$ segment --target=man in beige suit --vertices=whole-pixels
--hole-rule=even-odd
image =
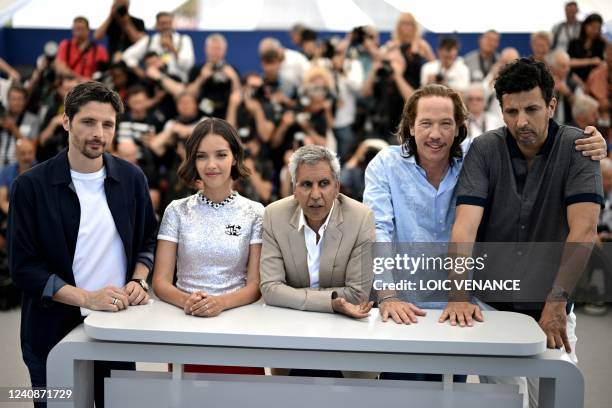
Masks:
[[[263,243],[260,267],[261,282],[260,286],[265,302],[270,305],[310,311],[341,313],[354,318],[367,317],[372,304],[367,302],[372,282],[372,271],[369,267],[370,245],[375,239],[373,212],[364,205],[339,193],[340,164],[332,152],[322,146],[308,145],[297,150],[290,159],[289,168],[294,188],[294,195],[270,204],[265,211],[263,223]]]

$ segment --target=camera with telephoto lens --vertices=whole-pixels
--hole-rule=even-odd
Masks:
[[[246,87],[243,93],[243,97],[246,99],[255,99],[261,101],[265,99],[265,94],[263,86],[255,87],[249,86],[247,87]]]
[[[367,37],[367,34],[364,26],[360,26],[353,28],[353,29],[351,33],[351,47],[355,47],[362,46],[364,42]]]
[[[389,60],[385,59],[382,63],[381,67],[377,69],[376,73],[375,73],[377,77],[381,79],[385,79],[391,76],[393,72],[393,69]]]
[[[336,53],[336,47],[334,41],[331,39],[324,39],[322,42],[321,46],[323,51],[322,52],[322,56],[323,58],[332,59]]]
[[[229,78],[227,76],[223,71],[223,67],[226,65],[222,62],[221,62],[213,64],[213,73],[211,77],[211,78],[214,83],[223,83],[228,82]]]

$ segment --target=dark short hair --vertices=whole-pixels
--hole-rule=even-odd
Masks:
[[[402,147],[402,152],[405,157],[415,156],[418,162],[418,152],[415,138],[410,131],[410,127],[414,127],[416,121],[418,104],[420,99],[426,97],[434,97],[434,96],[452,99],[454,115],[453,115],[455,123],[458,128],[458,134],[454,139],[450,149],[449,161],[451,164],[454,157],[461,158],[462,154],[461,144],[465,139],[467,135],[467,130],[466,121],[468,117],[468,113],[460,95],[454,90],[447,86],[439,84],[429,84],[419,89],[411,95],[404,106],[401,118],[396,135]]]
[[[438,49],[447,50],[455,48],[458,49],[460,48],[460,44],[458,39],[456,37],[452,36],[444,36],[440,38],[438,45]]]
[[[260,58],[263,62],[267,63],[271,63],[282,60],[282,57],[279,51],[275,49],[269,49],[260,54]]]
[[[141,84],[137,84],[130,86],[127,90],[127,98],[131,97],[131,96],[143,93],[147,94],[147,89]]]
[[[160,55],[155,51],[148,51],[144,54],[143,61],[149,60],[147,59],[154,57],[159,57]]]
[[[89,27],[89,22],[87,18],[82,16],[78,16],[73,19],[73,24],[79,22],[84,22],[88,29]]]
[[[99,82],[89,81],[80,84],[71,89],[66,95],[64,103],[64,110],[69,119],[72,120],[79,111],[81,107],[90,102],[94,102],[107,103],[111,105],[117,114],[123,113],[124,109],[120,96],[114,91]]]
[[[306,28],[301,31],[301,42],[310,41],[316,41],[317,39],[317,33],[313,30],[309,28]]]
[[[598,22],[601,25],[603,25],[603,19],[600,14],[594,13],[589,15],[585,18],[581,24],[580,30],[579,37],[580,42],[584,42],[586,39],[586,26],[594,22]]]
[[[63,74],[58,76],[58,82],[60,85],[64,83],[66,81],[76,81],[77,79],[77,77],[75,75],[71,74]]]
[[[161,11],[157,13],[155,18],[157,22],[161,17],[169,17],[173,18],[173,14],[169,12],[163,11]]]
[[[554,80],[546,64],[540,61],[537,61],[531,58],[521,58],[505,65],[501,69],[495,81],[494,87],[496,92],[496,97],[502,107],[502,98],[504,94],[510,94],[529,91],[536,87],[540,88],[544,100],[547,104],[552,100],[554,85]]]
[[[7,95],[11,93],[12,92],[18,92],[22,94],[26,100],[28,99],[29,95],[27,88],[20,84],[15,83],[10,86],[7,92]]]
[[[231,169],[231,179],[236,180],[249,177],[250,173],[244,164],[244,150],[240,141],[240,137],[232,125],[222,119],[211,117],[203,120],[195,127],[192,133],[185,142],[186,157],[178,169],[177,174],[184,183],[189,186],[195,186],[196,181],[201,179],[197,171],[196,165],[197,151],[202,140],[208,135],[213,134],[223,137],[228,143],[233,156],[236,162]]]

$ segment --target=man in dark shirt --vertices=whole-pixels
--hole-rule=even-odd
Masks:
[[[21,330],[21,344],[24,361],[28,367],[33,387],[46,387],[46,360],[51,349],[66,335],[83,321],[84,316],[92,310],[119,311],[134,305],[146,304],[148,299],[146,279],[152,267],[157,223],[152,207],[144,175],[137,167],[104,152],[113,139],[117,114],[124,110],[119,95],[98,82],[86,82],[75,87],[67,94],[62,126],[69,132],[69,147],[53,158],[20,175],[13,183],[11,190],[7,238],[11,277],[17,287],[23,291]],[[103,407],[103,380],[117,364],[97,361],[94,365],[94,384],[97,407]],[[132,368],[134,363],[123,364],[119,367]],[[37,408],[46,405],[37,403]]]
[[[569,245],[563,249],[563,243],[593,243],[597,236],[597,224],[600,207],[603,203],[601,173],[599,165],[574,149],[574,142],[583,136],[582,130],[558,124],[552,120],[557,100],[553,97],[554,79],[543,62],[523,58],[503,67],[495,83],[496,95],[500,103],[506,126],[486,133],[475,139],[465,160],[457,189],[457,204],[455,221],[451,235],[451,243],[495,242],[504,243],[506,247],[518,248],[511,262],[506,258],[506,279],[515,279],[521,271],[514,264],[525,264],[521,259],[525,254],[517,243],[559,243],[557,253],[566,257]],[[535,318],[547,336],[547,347],[552,348],[564,348],[574,362],[575,320],[569,299],[573,277],[568,269],[562,265],[553,271],[551,287],[547,287],[539,304],[518,303],[528,285],[521,284],[521,293],[515,294],[517,301],[494,306],[526,314]],[[478,305],[463,301],[450,301],[439,321],[451,320],[451,324],[472,325],[472,315],[481,322],[483,318]],[[526,264],[527,273],[523,278],[529,281],[551,272],[548,264],[538,267]],[[532,401],[537,401],[536,383],[529,381],[529,396]],[[548,252],[541,257],[551,258]]]
[[[95,31],[94,35],[95,41],[100,41],[106,36],[108,36],[108,49],[111,60],[115,60],[115,54],[122,52],[145,35],[145,25],[142,19],[129,15],[129,0],[115,0],[111,7],[110,13],[100,27]]]

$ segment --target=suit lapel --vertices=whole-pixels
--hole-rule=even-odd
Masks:
[[[341,225],[343,220],[340,201],[336,199],[329,222],[324,234],[320,263],[319,276],[319,286],[323,288],[329,287],[333,287],[333,268],[340,246],[342,238],[342,234]]]
[[[304,231],[298,229],[300,214],[300,208],[298,204],[290,220],[291,229],[289,233],[289,242],[295,270],[301,287],[310,287],[310,279],[307,261],[307,253],[304,235]]]

